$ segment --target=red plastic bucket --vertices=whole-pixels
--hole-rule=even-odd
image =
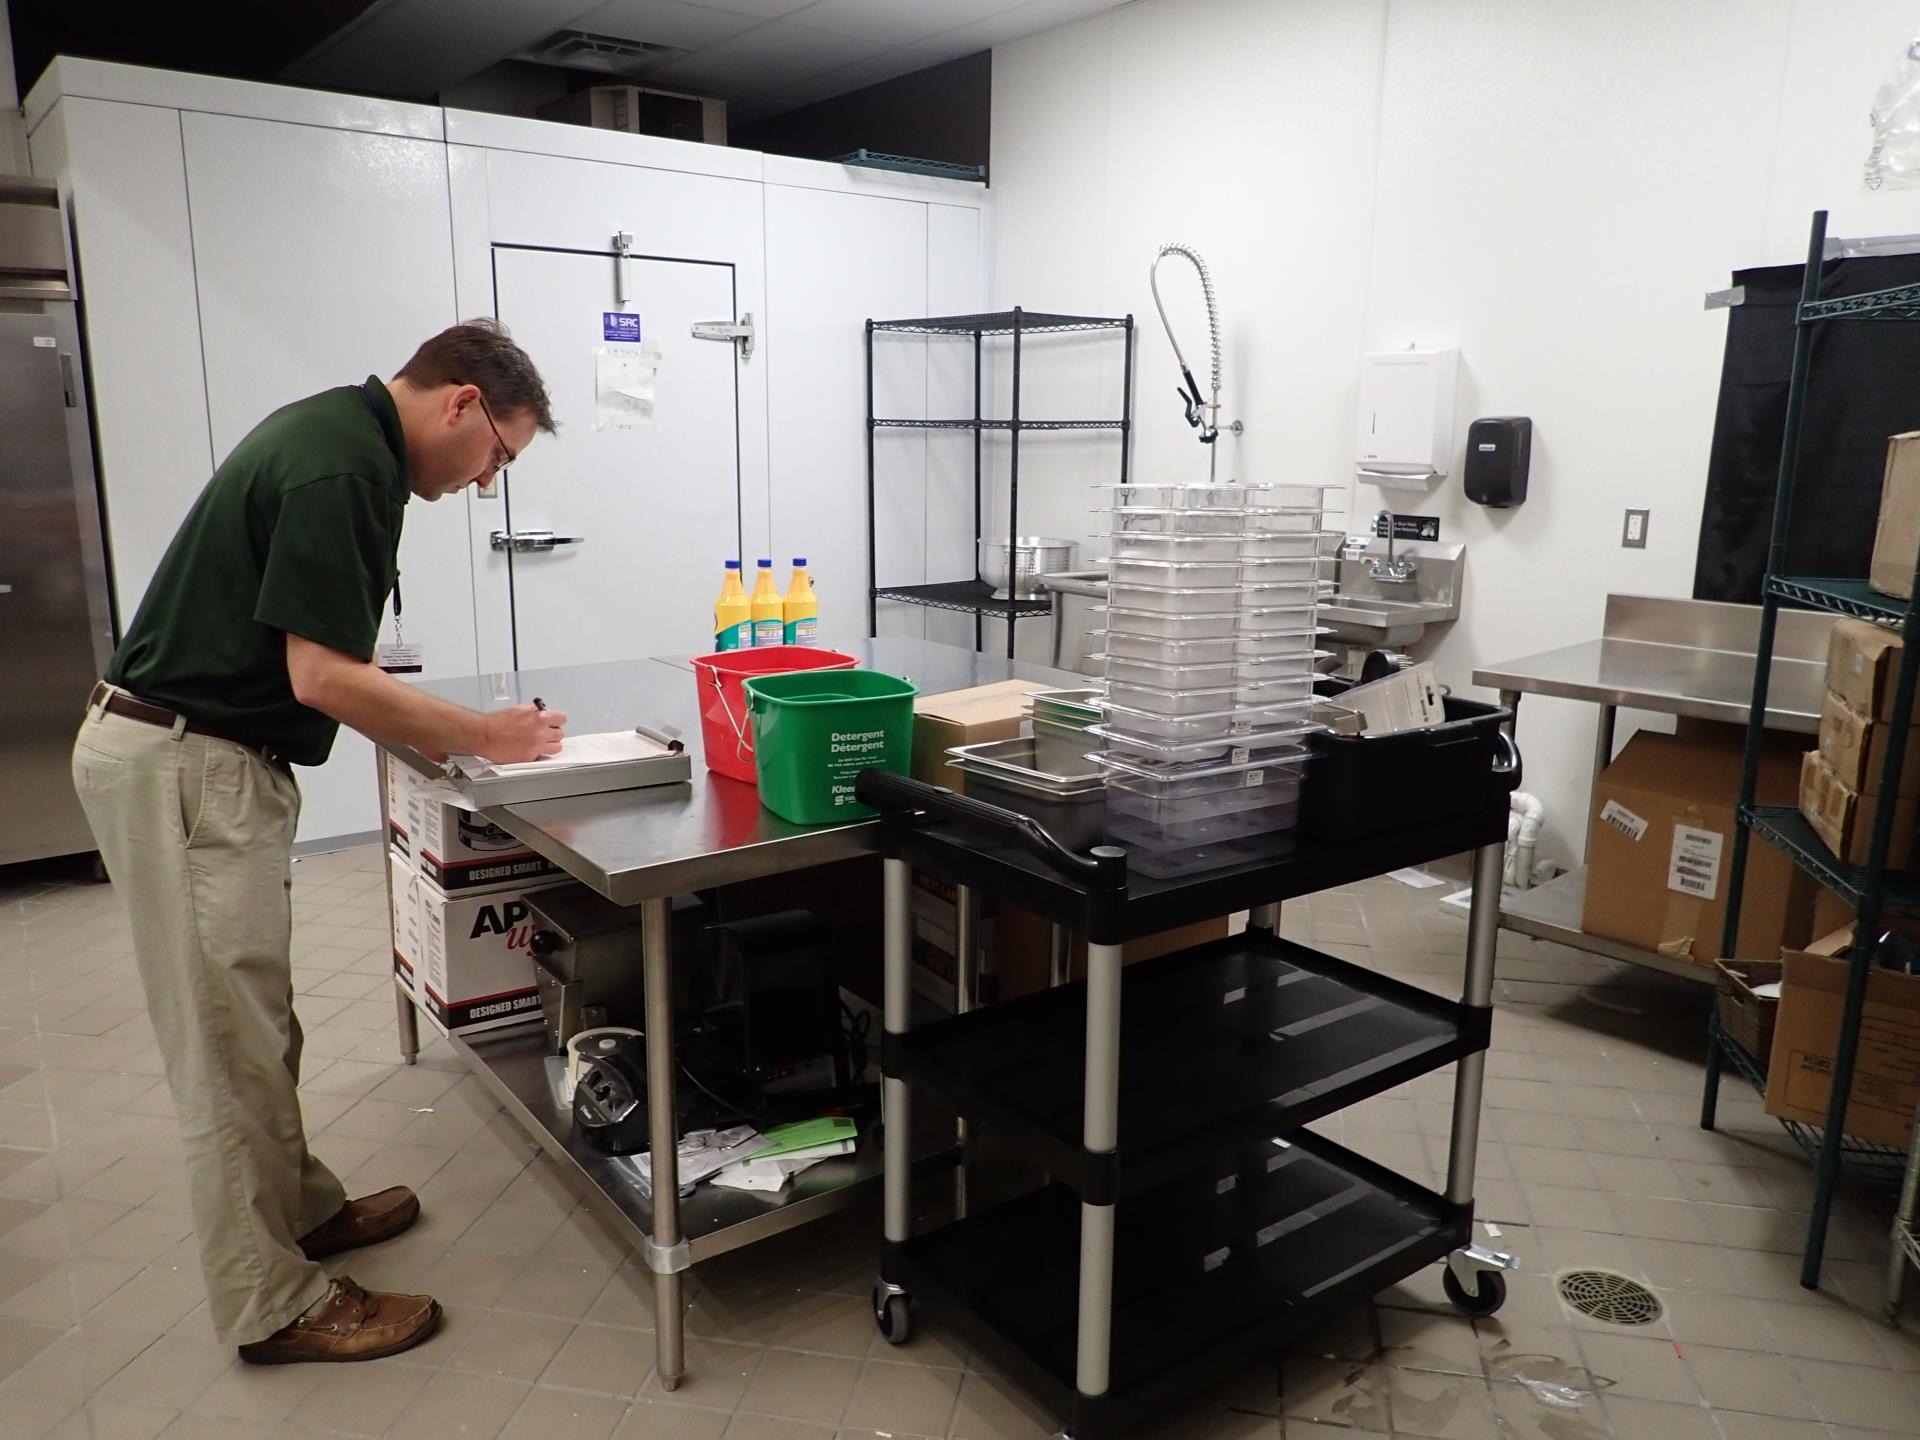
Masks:
[[[831,650],[797,646],[772,646],[719,652],[691,660],[699,692],[704,751],[709,769],[734,779],[756,783],[756,769],[748,711],[741,681],[749,677],[817,670],[853,669],[858,663],[854,657]]]

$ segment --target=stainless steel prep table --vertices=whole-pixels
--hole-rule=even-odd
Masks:
[[[816,827],[791,825],[762,808],[756,788],[712,774],[704,766],[694,677],[685,657],[665,657],[422,683],[426,692],[481,711],[541,698],[565,712],[573,733],[605,732],[642,724],[679,730],[694,764],[691,783],[496,807],[481,813],[582,882],[619,905],[640,907],[644,948],[646,1032],[670,1035],[671,964],[668,913],[671,896],[847,859],[866,853],[875,821]],[[681,1275],[691,1265],[842,1209],[881,1172],[880,1145],[866,1136],[857,1154],[813,1167],[777,1196],[703,1187],[683,1201],[674,1182],[676,1060],[670,1046],[648,1046],[649,1092],[668,1101],[652,1108],[652,1153],[669,1157],[656,1204],[643,1197],[616,1163],[574,1139],[570,1113],[556,1105],[545,1069],[546,1045],[537,1023],[449,1042],[507,1109],[560,1166],[574,1187],[622,1233],[654,1274],[657,1320],[657,1364],[664,1388],[676,1389],[685,1372]],[[925,641],[894,637],[862,640],[840,647],[867,667],[909,678],[927,695],[1015,678],[1073,686],[1079,676]],[[401,1051],[410,1064],[418,1052],[418,1016],[412,997],[395,977]],[[382,746],[383,756],[435,777],[441,769],[411,748]]]
[[[1594,702],[1599,706],[1593,764],[1595,779],[1612,759],[1616,713],[1619,707],[1745,725],[1752,702],[1760,607],[1673,598],[1608,595],[1602,638],[1474,670],[1473,684],[1496,689],[1519,723],[1520,696],[1530,694]],[[1508,895],[1502,905],[1502,928],[1711,984],[1715,975],[1705,967],[1581,931],[1587,871],[1581,866],[1541,886]],[[1815,734],[1822,702],[1828,638],[1835,616],[1782,609],[1771,670],[1766,723],[1769,729]]]

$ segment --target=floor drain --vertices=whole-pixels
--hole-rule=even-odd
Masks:
[[[1662,1318],[1662,1306],[1653,1292],[1638,1282],[1615,1272],[1599,1269],[1577,1269],[1564,1272],[1557,1277],[1556,1285],[1562,1299],[1580,1313],[1607,1323],[1630,1326],[1647,1324]]]

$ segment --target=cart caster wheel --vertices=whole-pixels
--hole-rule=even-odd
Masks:
[[[874,1286],[872,1301],[876,1324],[880,1334],[890,1345],[899,1346],[906,1344],[912,1337],[912,1314],[910,1298],[905,1292],[891,1289],[882,1282]]]
[[[1451,1268],[1443,1270],[1443,1288],[1448,1299],[1460,1312],[1473,1317],[1485,1317],[1493,1315],[1503,1306],[1507,1297],[1507,1283],[1504,1273],[1494,1270],[1480,1271],[1476,1278],[1476,1289],[1469,1293]]]

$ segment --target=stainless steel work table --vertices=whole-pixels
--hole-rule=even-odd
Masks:
[[[660,658],[424,682],[425,692],[475,709],[490,710],[540,697],[567,714],[570,731],[595,734],[642,724],[679,730],[694,766],[690,783],[489,808],[481,813],[615,904],[641,908],[647,1035],[669,1034],[672,987],[668,913],[671,896],[812,867],[865,854],[874,821],[808,828],[789,824],[762,808],[756,788],[712,774],[704,766],[694,677],[685,658]],[[663,1387],[675,1390],[684,1376],[684,1309],[680,1275],[694,1264],[845,1208],[882,1170],[878,1136],[864,1136],[855,1155],[817,1165],[776,1196],[700,1186],[689,1199],[678,1196],[673,1098],[677,1065],[671,1046],[648,1045],[649,1093],[667,1102],[651,1106],[652,1153],[667,1156],[650,1204],[620,1165],[574,1137],[570,1112],[556,1105],[546,1069],[547,1044],[537,1021],[450,1041],[456,1051],[561,1169],[574,1188],[625,1237],[655,1276],[657,1365]],[[1075,685],[1079,676],[916,639],[881,638],[840,646],[864,666],[911,679],[924,695],[1012,679]],[[410,1064],[418,1052],[418,1016],[412,996],[395,976],[401,1051]],[[441,768],[412,749],[383,745],[382,754],[425,775],[438,776]]]
[[[1595,779],[1612,759],[1616,713],[1622,707],[1746,726],[1750,713],[1760,617],[1759,606],[1658,597],[1608,595],[1602,638],[1474,670],[1473,684],[1497,690],[1518,721],[1521,695],[1530,694],[1593,702],[1599,706],[1592,770]],[[1502,903],[1501,928],[1706,983],[1714,982],[1711,969],[1625,943],[1587,934],[1581,928],[1587,878],[1584,865],[1533,889],[1508,894]],[[1827,642],[1835,616],[1782,609],[1779,616],[1765,720],[1768,729],[1815,734],[1823,697]]]

